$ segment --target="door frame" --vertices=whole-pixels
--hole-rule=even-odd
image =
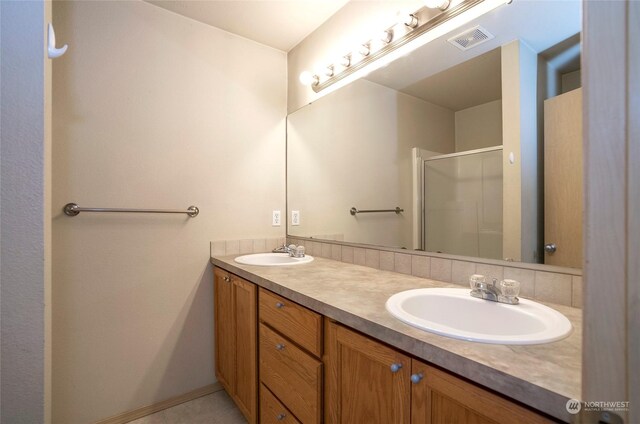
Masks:
[[[625,0],[621,1],[584,1],[583,18],[584,49],[582,59],[584,98],[583,110],[585,199],[584,242],[584,313],[582,392],[582,401],[629,401],[628,411],[615,412],[627,422],[640,422],[640,260],[640,172],[637,165],[640,161],[640,103],[638,96],[640,85],[636,77],[640,69],[640,2]],[[596,422],[602,415],[598,413],[590,414],[581,414],[582,422]]]

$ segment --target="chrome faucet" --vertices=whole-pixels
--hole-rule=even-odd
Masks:
[[[498,279],[493,278],[491,286],[483,281],[477,283],[476,287],[471,291],[471,296],[493,301],[498,301],[498,297],[502,294],[496,284]]]
[[[284,253],[291,254],[291,248],[285,244],[284,244],[281,246],[277,247],[272,250],[272,253]],[[294,245],[293,245],[294,247],[296,246]]]
[[[473,275],[470,280],[472,289],[470,293],[471,296],[491,301],[515,305],[519,303],[517,295],[519,291],[519,283],[513,280],[503,280],[499,286],[497,278],[493,278],[491,284],[487,284],[482,276]]]
[[[305,250],[303,245],[297,246],[293,244],[288,246],[284,243],[283,245],[273,249],[271,253],[284,253],[289,254],[290,257],[300,258],[305,257]]]

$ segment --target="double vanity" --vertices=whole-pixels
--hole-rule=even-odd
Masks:
[[[214,267],[216,342],[216,376],[251,423],[294,422],[310,423],[365,422],[403,423],[454,422],[528,422],[571,421],[566,406],[568,399],[580,399],[581,362],[581,310],[556,304],[551,307],[522,299],[518,305],[507,305],[471,297],[468,290],[446,283],[319,258],[306,257],[304,264],[283,254],[262,254],[237,259],[233,256],[211,257]]]

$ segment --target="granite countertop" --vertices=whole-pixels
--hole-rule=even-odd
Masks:
[[[461,287],[452,284],[315,257],[313,262],[304,265],[284,267],[267,267],[244,265],[234,262],[234,256],[211,257],[213,265],[224,269],[326,316],[417,357],[434,364],[564,421],[569,421],[571,417],[565,406],[568,399],[581,399],[581,367],[582,311],[576,308],[547,304],[565,315],[573,324],[573,332],[565,339],[552,343],[537,345],[502,345],[471,342],[441,336],[417,329],[394,318],[385,310],[385,302],[391,295],[404,290],[427,287]],[[487,326],[501,323],[487,322]]]

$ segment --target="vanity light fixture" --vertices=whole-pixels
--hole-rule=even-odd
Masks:
[[[439,9],[443,11],[447,9],[448,8],[450,4],[450,0],[424,0],[425,6],[431,9]]]
[[[366,75],[371,72],[384,66],[416,49],[421,46],[458,28],[502,5],[509,3],[513,0],[424,0],[431,5],[438,5],[443,11],[438,13],[426,6],[411,14],[405,15],[402,20],[406,32],[402,31],[398,35],[393,32],[394,27],[384,31],[389,41],[381,45],[375,38],[357,47],[353,52],[343,57],[338,61],[342,68],[338,70],[333,66],[333,74],[320,77],[322,71],[315,74],[304,72],[299,76],[302,83],[311,87],[317,93],[321,91],[326,94],[346,85],[353,81]]]

